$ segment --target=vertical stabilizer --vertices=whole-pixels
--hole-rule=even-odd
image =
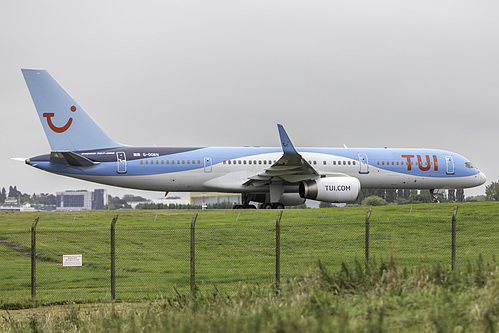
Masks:
[[[55,80],[46,70],[40,69],[22,69],[23,74],[41,122],[50,145],[52,151],[79,151],[93,149],[122,147],[123,145],[117,143],[110,138],[84,110],[79,105]]]

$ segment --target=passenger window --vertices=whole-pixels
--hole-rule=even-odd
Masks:
[[[261,159],[260,161],[259,159],[258,164],[260,164],[261,166],[262,162]]]
[[[140,164],[143,164],[143,160],[142,161],[141,159]]]
[[[148,164],[148,160],[146,160],[145,163]]]
[[[247,164],[247,161],[245,160],[244,159],[243,164]]]
[[[351,161],[348,161],[348,165],[351,165]]]
[[[326,165],[326,161],[323,161],[323,165]]]

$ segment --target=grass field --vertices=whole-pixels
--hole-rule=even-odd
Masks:
[[[37,262],[37,298],[41,303],[104,301],[110,300],[110,222],[115,214],[119,215],[116,231],[116,296],[122,300],[137,300],[188,293],[190,278],[190,225],[194,211],[162,210],[158,211],[124,211],[0,213],[0,250],[1,278],[0,296],[4,307],[30,297],[30,259],[26,254],[30,247],[30,228],[35,216],[39,216],[37,231],[37,251],[42,260]],[[201,291],[235,292],[240,281],[270,285],[275,281],[275,221],[278,211],[200,210],[196,225],[196,286]],[[351,263],[364,257],[366,207],[349,207],[324,209],[285,210],[281,223],[281,279],[289,278],[305,274],[320,260],[333,269],[339,268],[342,262]],[[451,219],[453,204],[428,205],[375,207],[371,216],[371,256],[380,259],[394,257],[402,267],[412,267],[439,262],[447,267],[451,264]],[[498,253],[499,217],[499,203],[474,203],[459,205],[457,236],[458,265],[477,258],[481,254],[486,262],[492,262]],[[62,254],[83,254],[84,267],[62,267]]]
[[[161,312],[166,307],[169,311],[181,311],[171,304],[185,301],[184,308],[213,306],[221,311],[230,311],[216,301],[205,299],[210,295],[226,295],[231,301],[262,302],[259,311],[276,311],[269,295],[275,295],[275,222],[278,211],[201,210],[196,223],[196,286],[199,300],[187,301],[190,280],[190,224],[195,211],[162,210],[162,211],[37,212],[37,213],[0,212],[0,310],[73,302],[82,304],[91,302],[110,302],[110,223],[115,214],[120,215],[116,226],[116,297],[119,302],[134,301],[152,307],[146,311]],[[291,304],[296,301],[295,289],[321,280],[321,288],[308,290],[307,300],[322,303],[322,299],[330,298],[331,288],[323,270],[318,269],[318,262],[326,266],[328,270],[341,272],[345,264],[364,263],[366,207],[329,208],[329,209],[285,210],[281,221],[281,281],[282,281],[282,297]],[[451,217],[454,206],[450,204],[374,207],[371,217],[371,261],[383,271],[381,262],[390,262],[401,272],[440,271],[449,276],[451,262]],[[492,280],[484,285],[497,283],[497,255],[499,250],[499,203],[460,204],[457,224],[457,270],[451,273],[469,277],[477,266],[482,273],[484,264],[490,272]],[[33,303],[30,296],[30,258],[27,255],[30,248],[30,227],[36,215],[40,217],[37,228],[37,295]],[[373,303],[364,304],[367,308],[355,310],[356,297],[341,300],[348,311],[373,311],[373,315],[380,316],[374,295],[369,295]],[[83,267],[62,267],[62,254],[83,254]],[[420,291],[408,292],[418,305]],[[480,327],[487,327],[487,317],[482,312]],[[375,324],[375,319],[363,317],[362,322]],[[74,309],[59,310],[69,317]],[[104,319],[114,311],[106,307]],[[255,294],[256,300],[248,300],[248,294]],[[352,312],[344,312],[353,321]],[[333,325],[341,325],[337,316]],[[484,292],[475,288],[471,292]],[[479,295],[466,295],[476,299]],[[203,298],[206,302],[196,303]],[[357,294],[351,290],[347,294]]]

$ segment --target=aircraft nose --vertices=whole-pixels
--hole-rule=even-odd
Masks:
[[[483,172],[479,172],[479,174],[477,176],[477,181],[480,183],[477,185],[481,185],[485,183],[486,181],[486,177],[484,173]]]

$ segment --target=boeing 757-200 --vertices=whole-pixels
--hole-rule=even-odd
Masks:
[[[128,188],[169,192],[219,192],[242,193],[242,203],[235,208],[255,207],[249,202],[260,203],[262,208],[279,208],[301,204],[307,199],[329,202],[355,202],[361,189],[427,189],[432,192],[436,189],[460,189],[482,185],[486,180],[485,175],[471,164],[466,158],[453,152],[431,149],[341,148],[303,148],[294,146],[282,125],[277,125],[281,144],[277,147],[137,147],[123,145],[112,140],[82,108],[52,77],[45,69],[21,69],[51,148],[51,153],[26,159],[26,164],[53,173],[98,183]]]

